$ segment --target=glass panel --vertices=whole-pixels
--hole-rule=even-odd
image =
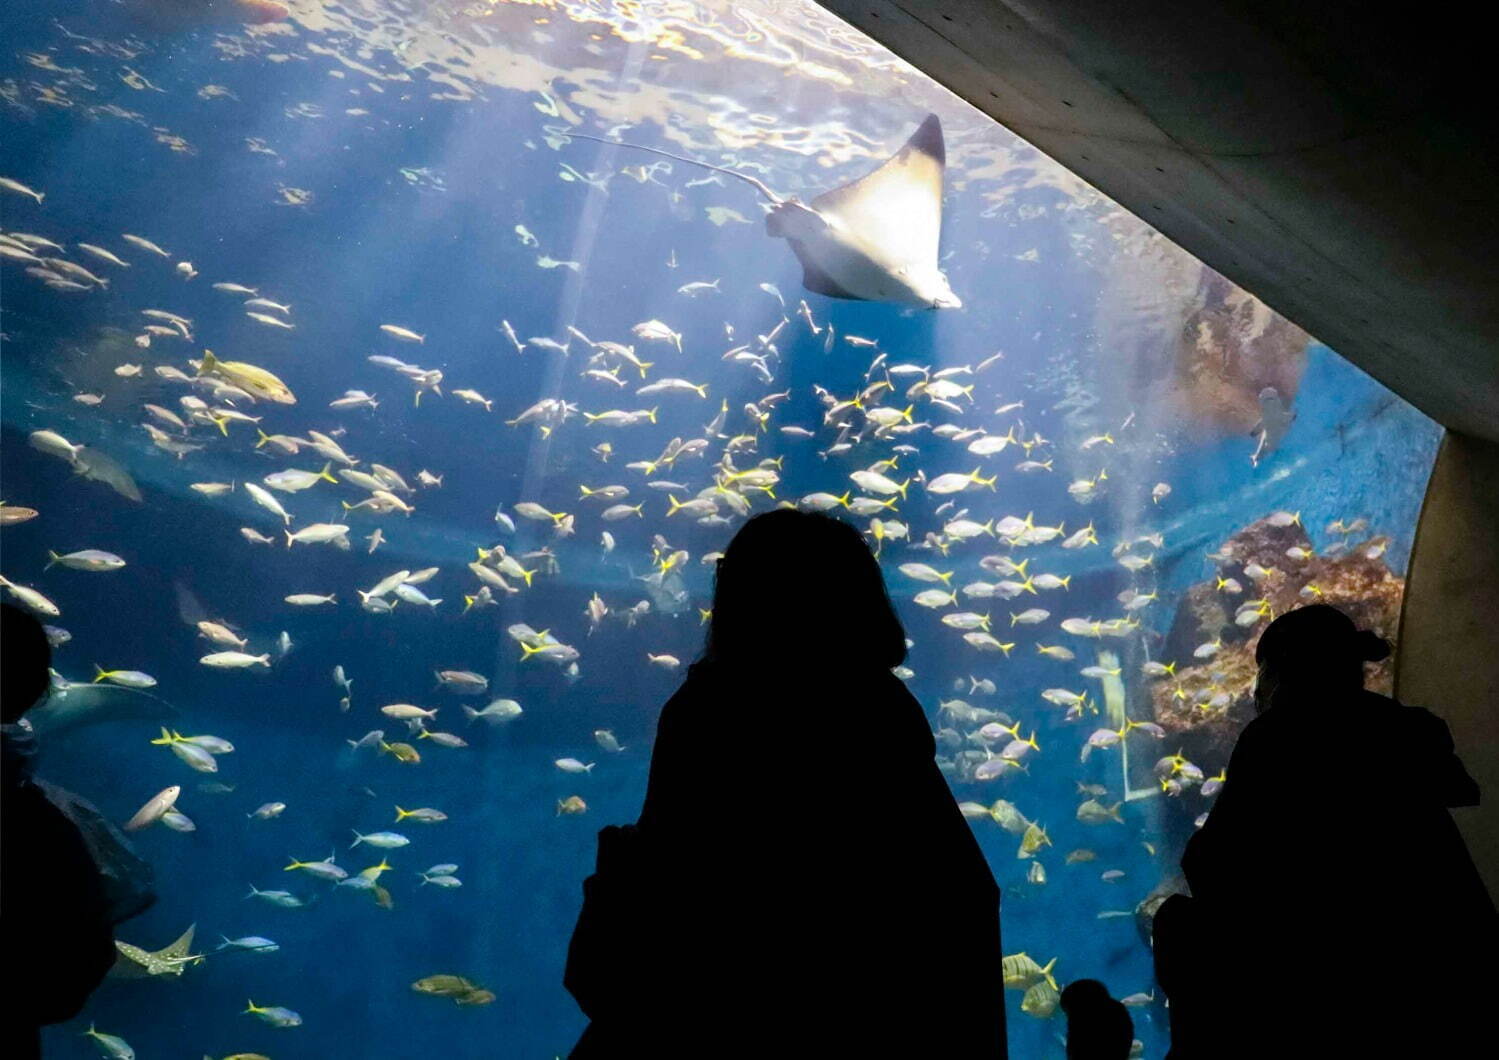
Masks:
[[[947,773],[1004,889],[1004,950],[1051,962],[1059,982],[1096,975],[1130,1003],[1148,1057],[1165,1051],[1165,1013],[1152,985],[1144,923],[1250,709],[1251,645],[1269,617],[1306,599],[1331,601],[1392,636],[1413,528],[1439,430],[1409,406],[981,114],[815,7],[799,3],[279,3],[130,0],[107,12],[51,1],[7,13],[3,64],[4,286],[3,472],[6,512],[4,575],[54,601],[59,680],[78,683],[40,712],[42,772],[123,822],[160,789],[180,785],[179,817],[133,835],[156,871],[157,905],[119,928],[122,941],[156,951],[195,923],[197,963],[167,962],[150,981],[107,981],[77,1020],[46,1035],[53,1056],[91,1056],[87,1025],[128,1039],[140,1055],[414,1056],[437,1044],[449,1058],[565,1054],[583,1025],[560,974],[598,826],[639,812],[657,711],[700,648],[714,556],[750,510],[826,504],[870,533],[913,644],[907,681],[929,711]],[[922,309],[808,291],[791,246],[766,232],[763,195],[734,174],[806,200],[872,172],[931,114],[939,115],[947,156],[939,264],[962,308]],[[922,238],[935,199],[899,179],[865,197],[777,215],[789,226],[840,217],[879,245],[873,276],[827,250],[811,260],[842,283],[947,304]],[[1060,1056],[1056,1025],[1006,990],[1014,1056]],[[467,1005],[412,990],[434,974],[468,978]],[[709,162],[723,171],[565,135],[574,130]],[[244,1014],[245,998],[302,1014],[295,1029]],[[220,947],[220,936],[273,938],[276,953]],[[118,554],[124,570],[92,570],[83,548]],[[354,885],[317,876],[330,851]],[[848,802],[880,780],[848,770]]]

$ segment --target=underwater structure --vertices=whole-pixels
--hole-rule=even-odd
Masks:
[[[1005,993],[1012,1056],[1061,1056],[1058,987],[1100,977],[1131,1007],[1143,1057],[1165,1054],[1167,1019],[1151,978],[1148,917],[1174,887],[1181,845],[1210,807],[1251,698],[1255,637],[1277,613],[1319,599],[1396,640],[1415,529],[1442,428],[1340,356],[1003,127],[820,8],[804,3],[667,4],[137,3],[88,9],[48,2],[6,16],[0,82],[3,572],[6,593],[46,621],[55,649],[54,694],[35,714],[44,775],[95,802],[154,867],[158,902],[119,928],[120,965],[76,1023],[47,1030],[49,1056],[170,1055],[545,1057],[566,1054],[585,1022],[560,982],[598,827],[635,818],[644,789],[656,713],[701,647],[715,558],[747,515],[789,503],[842,516],[868,536],[912,643],[902,677],[928,710],[943,769],[1002,886],[1005,951],[1019,971]],[[847,805],[806,808],[836,824],[879,779],[837,760]]]

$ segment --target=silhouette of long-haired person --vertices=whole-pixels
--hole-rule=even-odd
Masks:
[[[1005,1051],[998,888],[935,760],[934,738],[923,709],[892,671],[906,658],[906,638],[885,589],[877,561],[855,528],[824,515],[780,508],[747,520],[719,560],[705,651],[660,713],[645,800],[637,825],[601,831],[597,872],[585,882],[585,901],[570,949],[566,984],[591,1022],[573,1057],[877,1056],[1000,1058]]]
[[[1267,626],[1257,645],[1256,717],[1243,729],[1230,758],[1226,781],[1203,827],[1188,841],[1181,864],[1193,897],[1173,897],[1158,911],[1155,924],[1157,979],[1170,999],[1174,1060],[1224,1056],[1451,1057],[1496,1056],[1493,1012],[1499,919],[1448,810],[1478,804],[1479,790],[1456,755],[1448,727],[1438,716],[1363,689],[1364,663],[1388,656],[1389,644],[1328,605],[1314,605],[1288,612]]]

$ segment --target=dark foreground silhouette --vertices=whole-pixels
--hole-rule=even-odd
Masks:
[[[4,989],[3,1056],[25,1058],[40,1056],[39,1027],[74,1017],[113,964],[115,952],[103,884],[83,836],[30,774],[35,742],[22,721],[25,712],[45,695],[48,687],[49,645],[41,625],[30,615],[6,603],[0,616],[0,707],[3,711],[3,793],[0,805],[0,944],[12,973]]]
[[[4,747],[0,799],[0,947],[10,972],[0,993],[4,1008],[0,1023],[0,1055],[10,1060],[27,1060],[40,1056],[39,1028],[75,1017],[116,960],[113,926],[149,907],[155,901],[149,866],[138,859],[122,836],[86,801],[33,775],[37,741],[24,714],[44,697],[49,687],[50,648],[43,628],[33,616],[9,604],[0,605],[0,747]]]
[[[1319,605],[1287,613],[1268,626],[1257,647],[1259,715],[1241,733],[1208,821],[1186,846],[1182,864],[1193,898],[1173,897],[1157,912],[1154,930],[1157,980],[1170,999],[1173,1060],[1248,1056],[1449,1057],[1498,1055],[1493,1017],[1499,920],[1447,808],[1476,805],[1480,793],[1455,754],[1448,726],[1434,715],[1362,689],[1362,663],[1387,656],[1389,646],[1332,608]]]
[[[646,800],[637,825],[602,830],[596,874],[585,881],[585,903],[570,948],[566,984],[592,1022],[572,1055],[576,1057],[872,1056],[999,1057],[1005,1055],[998,891],[984,858],[934,761],[934,740],[921,707],[889,669],[905,658],[904,638],[869,550],[853,528],[824,516],[779,509],[746,522],[719,565],[707,650],[660,714]]]
[[[1111,996],[1103,982],[1091,979],[1081,979],[1070,984],[1061,992],[1059,1003],[1067,1017],[1066,1060],[1127,1060],[1134,1040],[1133,1023],[1126,1006]]]

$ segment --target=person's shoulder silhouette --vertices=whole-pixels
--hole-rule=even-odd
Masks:
[[[1478,790],[1454,752],[1450,731],[1437,716],[1363,689],[1364,663],[1387,657],[1390,646],[1334,608],[1317,604],[1281,615],[1265,629],[1257,645],[1256,718],[1245,727],[1230,757],[1226,781],[1201,829],[1189,840],[1181,863],[1193,898],[1172,900],[1158,915],[1156,938],[1158,978],[1172,996],[1173,1037],[1186,1057],[1200,1048],[1339,1049],[1342,1055],[1384,1056],[1420,1044],[1436,1046],[1462,1038],[1451,1029],[1479,1010],[1473,984],[1493,981],[1491,946],[1496,937],[1496,913],[1446,808],[1476,802]],[[1397,969],[1404,939],[1444,972],[1452,996],[1469,999],[1463,1015],[1435,1030],[1402,1005]],[[1316,1017],[1267,1011],[1254,1000],[1259,989],[1303,953],[1324,954],[1330,974],[1319,978]],[[1210,988],[1192,978],[1185,966],[1193,952],[1209,955],[1221,969]]]

